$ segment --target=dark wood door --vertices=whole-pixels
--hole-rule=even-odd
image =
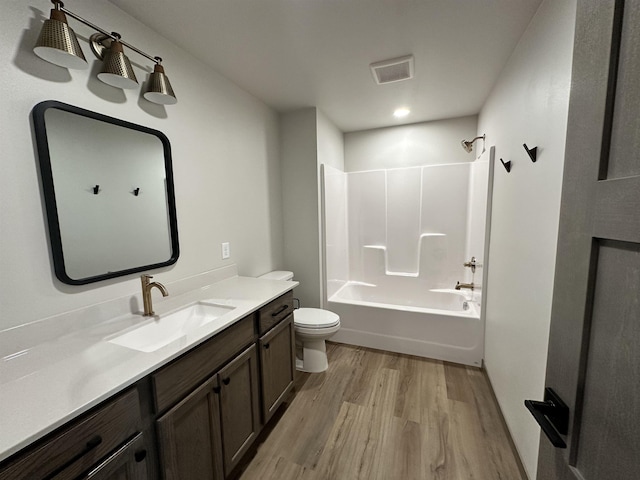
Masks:
[[[580,0],[578,4],[573,69],[559,235],[546,380],[546,386],[554,389],[568,406],[570,411],[566,448],[554,448],[545,436],[541,436],[537,479],[588,480],[628,480],[640,478],[640,70],[640,0]]]
[[[147,471],[147,453],[145,449],[142,433],[138,435],[114,452],[106,459],[97,466],[78,478],[82,480],[148,480]]]
[[[292,314],[260,338],[259,344],[261,365],[262,397],[262,411],[264,422],[267,422],[293,388],[295,369],[295,344],[293,316]]]
[[[170,410],[157,421],[157,432],[161,467],[165,480],[223,480],[223,475],[220,430],[219,389],[218,377],[214,376]]]
[[[259,389],[256,345],[254,344],[239,355],[220,371],[218,375],[221,387],[220,398],[220,413],[225,476],[229,474],[252,444],[259,432],[261,425],[259,414]]]

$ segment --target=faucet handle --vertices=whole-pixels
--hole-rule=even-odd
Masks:
[[[482,265],[478,263],[477,264],[476,257],[472,256],[470,261],[468,262],[464,262],[462,266],[467,267],[471,269],[472,273],[475,273],[476,268],[478,267],[482,267]]]
[[[141,282],[143,290],[151,283],[152,276],[147,274],[142,274],[140,277]]]

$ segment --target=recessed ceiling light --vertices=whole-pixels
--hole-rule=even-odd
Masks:
[[[394,111],[393,115],[397,118],[401,118],[407,116],[410,112],[411,111],[407,108],[402,107],[404,108],[399,108]]]

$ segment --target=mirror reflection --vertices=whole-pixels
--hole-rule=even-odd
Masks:
[[[83,284],[172,264],[178,259],[177,233],[169,141],[161,132],[57,102],[43,102],[34,108],[34,119],[56,276],[65,283]]]

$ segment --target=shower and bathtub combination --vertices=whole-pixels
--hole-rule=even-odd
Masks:
[[[346,173],[325,165],[322,170],[323,192],[325,307],[340,316],[342,327],[334,337],[335,341],[477,366],[480,366],[483,358],[484,326],[481,315],[487,215],[493,148],[474,162]]]

